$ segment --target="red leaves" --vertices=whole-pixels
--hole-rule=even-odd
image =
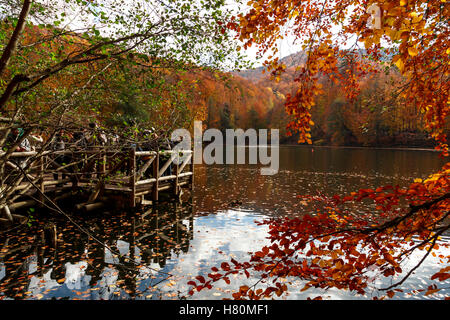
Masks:
[[[367,273],[391,277],[402,273],[400,263],[403,258],[418,248],[417,241],[423,241],[422,249],[435,250],[439,247],[433,242],[441,235],[434,230],[442,230],[450,209],[449,182],[450,164],[447,164],[441,171],[422,182],[416,181],[406,188],[395,186],[386,186],[373,189],[366,188],[345,196],[328,197],[323,195],[315,196],[302,196],[300,201],[307,199],[318,208],[316,213],[295,218],[285,218],[265,220],[261,223],[268,226],[271,244],[253,253],[248,262],[241,262],[231,259],[231,264],[223,261],[219,267],[210,268],[214,273],[209,274],[210,281],[202,281],[201,276],[195,278],[202,283],[198,287],[194,281],[188,282],[198,290],[211,287],[212,283],[222,279],[230,285],[229,275],[240,273],[249,278],[252,271],[268,286],[264,289],[259,289],[242,286],[232,297],[236,299],[251,299],[272,298],[283,295],[287,290],[286,284],[277,281],[291,277],[308,281],[305,290],[311,287],[345,289],[364,294],[370,284]],[[445,267],[432,276],[431,280],[444,281],[450,279],[450,267]],[[402,292],[394,285],[386,289],[386,297],[393,298],[396,292]],[[440,290],[432,285],[425,294],[432,294]],[[372,202],[373,206],[358,206],[358,201]],[[442,255],[438,257],[443,261],[448,257]],[[358,211],[350,217],[355,206]],[[416,238],[415,242],[410,241],[412,236]],[[369,208],[365,214],[363,208]]]
[[[202,276],[196,276],[195,278],[202,283],[205,283],[206,281],[204,277]]]
[[[224,271],[229,271],[230,269],[230,265],[228,263],[224,262],[222,262],[221,267]]]

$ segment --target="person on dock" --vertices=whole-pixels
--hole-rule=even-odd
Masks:
[[[63,136],[65,131],[61,130],[56,133],[56,134],[52,143],[51,144],[52,150],[56,152],[60,151],[64,151],[66,148],[66,143]],[[54,160],[58,165],[63,166],[67,164],[70,160],[70,158],[69,158],[63,154],[55,154]],[[53,176],[54,180],[58,180],[58,173],[56,170],[53,174]],[[66,174],[62,174],[62,178],[64,179]]]
[[[92,147],[102,147],[107,145],[108,143],[108,139],[106,134],[103,129],[102,131],[96,122],[93,122],[89,123],[89,129],[85,134],[86,139],[87,143],[87,146]]]
[[[7,145],[13,146],[12,145],[16,144],[17,141],[21,139],[21,138],[24,134],[24,130],[21,128],[13,128],[7,140]],[[17,152],[25,152],[32,151],[32,148],[30,143],[27,137],[25,137],[16,148],[14,151]]]
[[[44,142],[44,140],[43,138],[40,134],[36,133],[31,133],[29,136],[30,139],[29,140],[31,147],[32,151],[40,150],[41,149]]]
[[[12,146],[16,145],[19,140],[20,142],[16,147],[14,151],[15,152],[27,152],[32,151],[32,148],[30,143],[27,137],[23,138],[24,132],[25,131],[21,128],[13,128],[8,136],[7,141],[7,145],[12,147]],[[15,159],[16,166],[17,165],[21,167],[21,168],[25,168],[27,164],[27,158],[23,157]]]
[[[71,141],[73,146],[76,148],[78,148],[83,150],[87,147],[88,141],[87,143],[86,131],[85,129],[81,131],[77,131],[73,133],[73,140]]]

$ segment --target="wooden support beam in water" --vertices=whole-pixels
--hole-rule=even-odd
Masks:
[[[189,187],[192,191],[194,187],[194,160],[192,157],[190,164],[190,170],[191,174],[189,178]]]
[[[40,204],[38,205],[42,208],[45,200],[44,194],[45,192],[44,178],[44,174],[45,160],[47,159],[43,158],[46,156],[42,156],[39,160],[38,165],[39,163],[39,179],[38,183],[39,189],[39,196],[38,194]]]
[[[4,213],[8,221],[9,220],[11,222],[15,221],[14,220],[14,219],[12,215],[8,205],[5,205],[3,208]]]
[[[159,152],[158,152],[154,161],[153,162],[153,176],[155,179],[154,184],[153,182],[152,196],[152,200],[154,201],[158,201],[159,176],[158,177],[159,169]]]
[[[16,202],[10,205],[9,208],[11,212],[14,212],[19,209],[33,206],[39,203],[35,200],[26,200],[24,201]]]
[[[129,158],[129,186],[131,190],[130,194],[129,203],[129,204],[131,208],[135,208],[136,204],[136,158],[135,149],[131,149],[130,151]]]
[[[173,195],[177,197],[179,193],[179,183],[178,179],[179,173],[179,167],[178,163],[174,163],[174,170],[176,174],[175,173],[175,177],[173,181]]]
[[[94,210],[100,209],[106,206],[104,202],[96,202],[94,203],[84,203],[78,204],[75,206],[77,210],[80,210],[86,213]]]

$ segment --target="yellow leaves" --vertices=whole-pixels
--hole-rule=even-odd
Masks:
[[[364,39],[364,45],[366,49],[368,49],[372,46],[373,42],[372,43],[372,38],[366,38],[368,39]]]
[[[291,19],[296,18],[299,14],[298,10],[293,10],[289,15],[289,16]]]
[[[417,49],[413,47],[409,47],[408,50],[409,55],[413,57],[414,57],[418,55],[418,51]]]
[[[385,263],[385,260],[381,259],[377,259],[376,261],[376,265],[381,266]]]
[[[407,0],[400,0],[400,6],[406,6],[408,2]]]
[[[166,286],[171,287],[177,284],[176,283],[176,282],[172,280],[170,281],[166,284]]]
[[[399,31],[394,29],[390,29],[389,32],[389,37],[394,41],[399,40],[401,37],[402,31]]]
[[[403,61],[400,57],[395,63],[395,64],[400,71],[401,72],[403,73],[405,66]]]

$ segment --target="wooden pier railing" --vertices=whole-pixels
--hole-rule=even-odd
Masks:
[[[73,150],[37,152],[14,152],[9,155],[4,169],[0,194],[10,199],[4,206],[5,213],[21,207],[44,202],[44,194],[57,190],[82,188],[90,192],[87,202],[78,205],[88,211],[101,206],[100,197],[104,199],[110,194],[118,194],[128,201],[128,206],[134,208],[138,204],[148,204],[152,201],[159,201],[159,192],[166,191],[172,192],[176,196],[180,196],[181,187],[193,187],[194,174],[193,169],[192,150],[174,151],[138,151],[134,149],[124,150],[110,150],[103,148],[78,151]],[[26,167],[26,178],[20,167]],[[145,200],[146,195],[151,198]]]

